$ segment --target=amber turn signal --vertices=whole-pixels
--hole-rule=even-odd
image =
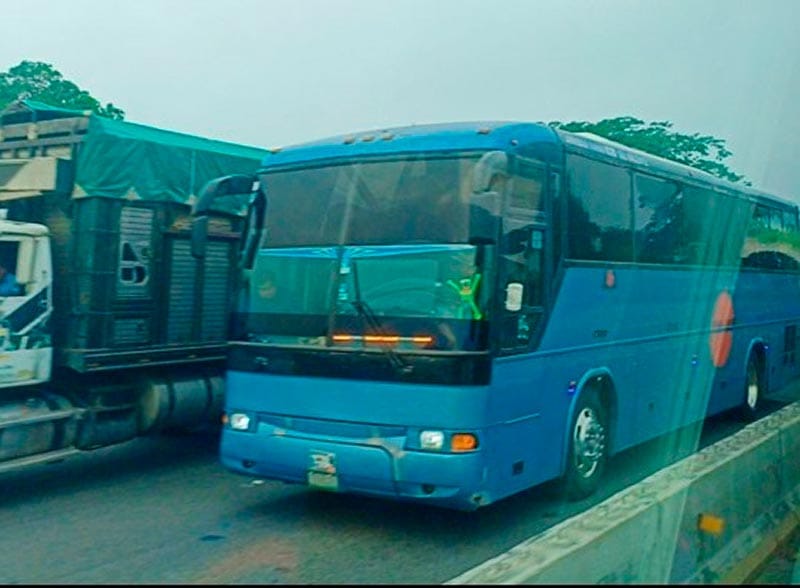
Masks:
[[[451,440],[451,451],[470,451],[476,449],[478,446],[478,441],[475,435],[468,433],[457,433],[452,435]]]

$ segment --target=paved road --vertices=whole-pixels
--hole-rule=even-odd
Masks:
[[[653,472],[662,462],[663,449],[676,443],[665,440],[622,455],[613,462],[605,488],[592,502],[570,503],[563,501],[557,485],[547,485],[469,514],[349,496],[309,492],[304,488],[246,478],[224,471],[217,461],[217,436],[200,435],[143,439],[48,466],[41,466],[3,476],[0,489],[0,583],[84,584],[88,583],[442,583]],[[711,422],[703,436],[703,446],[733,431],[740,425],[723,420]]]

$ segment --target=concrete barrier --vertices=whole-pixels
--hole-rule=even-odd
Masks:
[[[445,584],[608,583],[740,583],[757,570],[777,545],[800,523],[800,403],[793,403],[711,446],[656,473],[637,484],[618,493],[598,505],[559,524],[451,580]]]

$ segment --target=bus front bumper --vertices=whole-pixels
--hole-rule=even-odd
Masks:
[[[490,503],[491,499],[485,489],[485,465],[480,450],[462,453],[445,453],[403,449],[404,438],[376,438],[364,440],[320,438],[274,431],[241,432],[225,427],[222,434],[220,455],[223,466],[239,474],[307,485],[316,489],[422,502],[462,510],[472,510]]]

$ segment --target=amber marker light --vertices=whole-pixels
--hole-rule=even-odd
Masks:
[[[425,347],[431,345],[433,342],[433,336],[411,336],[411,342],[418,346]]]
[[[400,336],[378,335],[364,335],[363,338],[364,342],[369,343],[383,344],[392,345],[396,345],[400,340]]]
[[[456,433],[451,436],[451,450],[455,452],[471,451],[477,449],[478,445],[478,441],[475,435],[468,433]]]
[[[721,535],[724,530],[725,524],[725,519],[710,513],[701,513],[698,517],[698,529],[706,533],[718,536]]]
[[[411,343],[423,347],[431,345],[435,339],[431,336],[427,335],[422,335],[410,337],[395,335],[355,335],[340,333],[332,335],[332,341],[335,343],[348,343],[361,342],[366,344],[385,345],[395,346],[401,343]]]

